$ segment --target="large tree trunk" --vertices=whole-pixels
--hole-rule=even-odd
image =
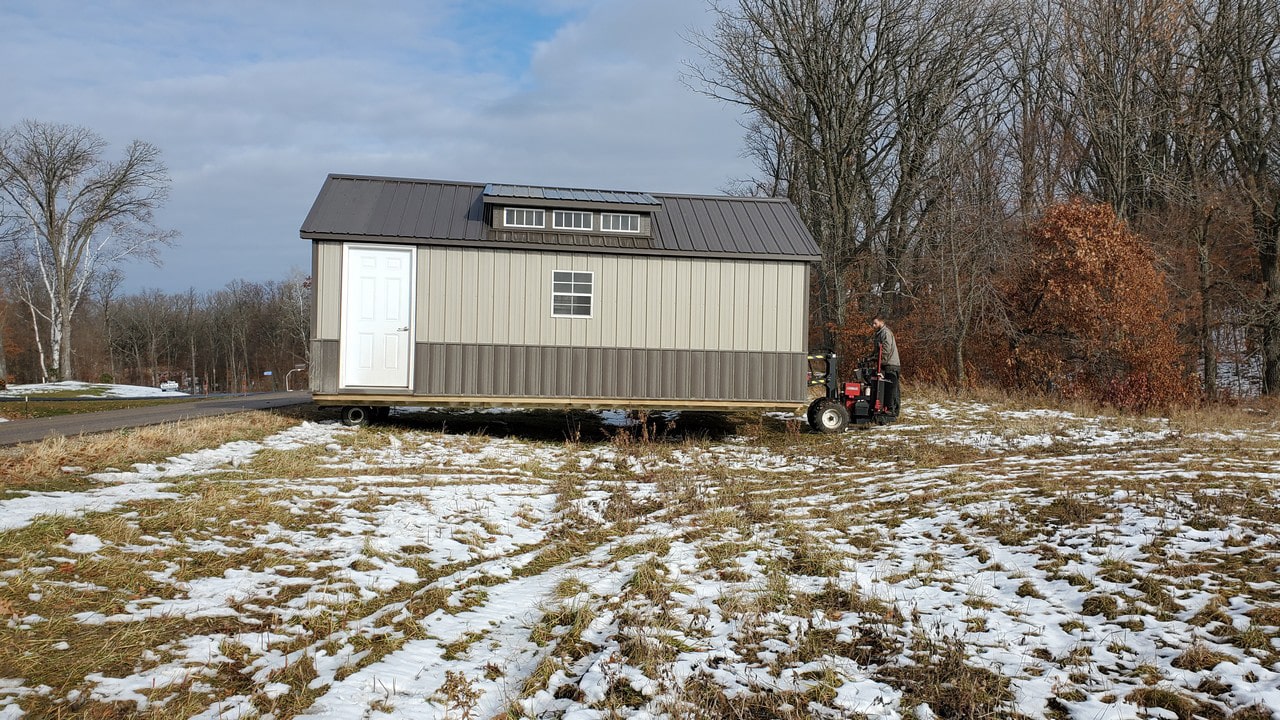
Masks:
[[[1255,216],[1255,231],[1257,237],[1263,296],[1260,321],[1261,329],[1262,380],[1262,393],[1269,395],[1280,394],[1280,219],[1259,214]]]
[[[49,381],[47,359],[38,316],[35,303],[27,303],[33,330],[33,337],[37,347],[40,377],[41,383]]]
[[[1217,396],[1217,355],[1214,334],[1213,312],[1210,291],[1210,260],[1207,230],[1210,215],[1206,215],[1204,223],[1198,226],[1196,235],[1197,257],[1197,286],[1201,318],[1199,331],[1200,341],[1201,361],[1203,368],[1203,389],[1206,397],[1213,401]]]
[[[72,318],[73,310],[68,298],[60,298],[53,319],[50,325],[53,335],[51,344],[54,358],[57,363],[54,374],[58,380],[72,379],[73,375],[71,338],[72,334]]]
[[[966,362],[964,349],[969,330],[967,317],[961,324],[957,336],[953,342],[953,361],[955,368],[957,386],[961,388],[966,386],[968,380],[966,370]]]
[[[5,328],[3,316],[0,316],[0,388],[4,388],[7,383],[8,374],[5,349]]]

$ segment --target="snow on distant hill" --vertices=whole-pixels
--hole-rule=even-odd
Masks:
[[[78,381],[64,381],[54,383],[11,385],[1,394],[22,396],[27,395],[54,395],[62,397],[99,398],[127,398],[166,397],[186,395],[186,393],[174,391],[163,391],[158,387],[99,383],[89,383]]]

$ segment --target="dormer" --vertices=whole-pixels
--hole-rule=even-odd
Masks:
[[[585,244],[595,244],[607,238],[639,240],[636,245],[646,245],[653,234],[653,214],[661,210],[661,202],[645,193],[513,185],[488,184],[483,193],[486,219],[499,239],[516,239],[512,236],[540,233],[555,235],[584,236]]]

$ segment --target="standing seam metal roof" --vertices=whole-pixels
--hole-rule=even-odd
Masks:
[[[488,197],[585,202],[642,205],[659,205],[659,201],[647,193],[585,189],[541,187],[535,186],[496,184],[487,184],[483,194]]]
[[[485,189],[497,187],[539,189],[528,186],[497,186],[462,182],[341,175],[328,176],[300,230],[303,238],[470,242],[547,250],[549,243],[581,248],[582,242],[524,242],[512,239],[504,240],[484,221]],[[820,251],[792,205],[784,199],[574,190],[574,202],[619,202],[618,197],[647,198],[651,204],[652,236],[649,252],[672,254],[792,257],[799,260],[818,260]],[[608,251],[610,247],[592,243],[590,249]],[[489,197],[527,197],[514,195],[494,196]],[[520,237],[509,233],[501,237]],[[544,195],[545,199],[563,199]]]

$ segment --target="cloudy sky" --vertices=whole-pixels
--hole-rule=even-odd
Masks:
[[[28,119],[85,126],[106,138],[111,159],[132,139],[158,145],[172,177],[170,198],[158,216],[159,224],[182,233],[159,269],[142,262],[127,264],[125,289],[212,290],[238,278],[260,282],[308,271],[309,249],[297,232],[327,172],[711,194],[751,172],[741,153],[740,110],[692,91],[679,78],[686,62],[699,59],[687,38],[711,22],[703,0],[419,0],[354,2],[331,0],[78,2],[70,0],[4,0],[0,5],[0,99],[0,128]]]

